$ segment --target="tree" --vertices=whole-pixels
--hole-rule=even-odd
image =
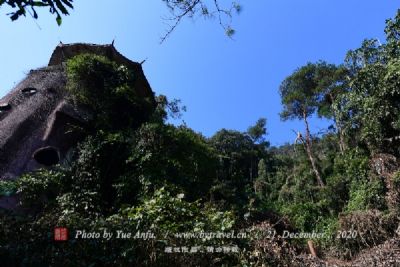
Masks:
[[[349,74],[348,90],[341,97],[337,99],[341,106],[339,113],[340,116],[346,118],[346,131],[352,132],[354,139],[358,140],[368,148],[370,152],[375,153],[384,151],[399,155],[398,147],[400,143],[400,113],[398,112],[400,105],[399,99],[400,93],[399,87],[400,81],[400,63],[398,59],[399,52],[400,12],[399,12],[393,20],[387,20],[385,32],[387,40],[387,44],[382,44],[376,39],[368,40],[364,40],[360,48],[348,52],[345,61],[345,66],[348,70]]]
[[[400,53],[399,42],[400,44],[400,10],[398,10],[396,15],[394,19],[390,19],[386,20],[385,34],[386,34],[387,43],[385,46],[386,54],[391,57],[394,58],[399,57]]]
[[[321,187],[325,186],[325,185],[317,168],[315,158],[312,149],[312,139],[309,127],[308,117],[315,113],[319,103],[319,97],[318,84],[315,79],[316,71],[316,65],[309,63],[308,64],[298,69],[283,81],[280,87],[280,92],[282,103],[284,108],[280,115],[283,120],[294,119],[299,119],[304,121],[306,131],[304,145],[314,172],[318,182]]]
[[[377,39],[365,39],[362,43],[361,47],[357,49],[353,50],[349,50],[346,55],[344,66],[348,69],[349,74],[350,78],[357,74],[357,72],[368,65],[373,64],[379,62],[383,62],[382,49],[383,47]]]
[[[264,159],[261,159],[258,164],[258,176],[253,186],[254,188],[254,193],[259,195],[263,198],[266,192],[263,191],[267,191],[266,188],[271,186],[268,183],[268,176],[267,165]]]
[[[348,93],[344,94],[341,101],[344,103],[341,113],[344,113],[348,118],[347,126],[354,134],[358,134],[361,142],[365,144],[372,153],[376,153],[384,151],[398,154],[397,148],[399,144],[400,134],[400,114],[398,111],[400,107],[400,100],[399,102],[400,92],[399,88],[400,80],[400,64],[399,60],[395,59],[386,64],[376,63],[368,65],[360,70],[350,82],[351,89]]]
[[[260,159],[268,157],[267,149],[269,144],[265,141],[255,144],[254,139],[248,133],[231,130],[222,129],[213,135],[209,140],[210,145],[215,149],[219,159],[219,166],[217,170],[217,180],[212,192],[212,196],[216,199],[226,201],[240,208],[245,206],[249,197],[248,193],[252,188],[254,181],[258,176],[257,165]],[[260,140],[266,130],[265,125],[266,119],[260,119],[256,125],[250,128],[257,129],[256,139]]]
[[[267,134],[266,125],[267,121],[266,118],[259,118],[254,126],[250,126],[247,131],[247,135],[252,139],[254,145],[254,149],[252,150],[251,157],[250,168],[251,180],[253,179],[253,175],[254,171],[255,170],[259,160],[259,158],[265,156],[265,149],[269,146],[269,142],[265,140],[265,135]]]
[[[266,127],[266,118],[260,118],[256,123],[254,126],[250,126],[247,131],[248,135],[250,136],[254,143],[260,143],[265,142],[265,138],[263,137],[267,134]]]
[[[238,131],[222,129],[212,136],[209,141],[212,147],[214,147],[219,155],[220,163],[220,168],[218,176],[218,180],[229,180],[235,183],[242,185],[254,175],[248,171],[251,170],[251,165],[252,153],[254,148],[254,144],[251,138],[247,135]]]
[[[321,61],[315,64],[316,71],[315,78],[317,85],[317,93],[320,94],[318,102],[318,108],[317,112],[319,117],[324,117],[333,120],[335,126],[338,134],[340,151],[343,152],[346,148],[346,144],[344,138],[343,122],[339,115],[339,110],[341,109],[339,100],[337,101],[341,94],[348,90],[348,70],[343,66],[338,66]]]
[[[160,123],[165,122],[169,119],[181,119],[183,115],[183,112],[186,112],[186,106],[182,105],[182,101],[179,99],[174,99],[170,100],[164,95],[159,95],[155,97],[156,103],[156,109],[152,117],[152,121]]]
[[[190,199],[194,199],[205,197],[207,192],[211,186],[215,176],[217,163],[217,158],[213,151],[203,136],[184,126],[176,127],[172,125],[166,125],[163,123],[145,123],[136,133],[131,155],[128,161],[131,171],[128,181],[133,177],[138,177],[142,185],[141,194],[146,195],[157,187],[163,186],[166,183],[171,183],[179,186]]]

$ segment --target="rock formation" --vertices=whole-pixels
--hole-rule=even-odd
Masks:
[[[113,45],[73,44],[67,45],[60,43],[54,51],[47,66],[36,70],[31,70],[27,77],[22,81],[4,97],[0,101],[0,179],[14,179],[22,174],[39,168],[53,165],[64,159],[68,151],[83,137],[68,130],[73,126],[82,126],[90,120],[90,113],[68,101],[68,93],[66,89],[67,79],[65,68],[65,62],[76,55],[84,53],[91,53],[105,56],[119,64],[127,65],[133,72],[135,76],[135,82],[134,89],[137,96],[149,98],[154,103],[154,95],[139,63],[132,62],[117,51]]]

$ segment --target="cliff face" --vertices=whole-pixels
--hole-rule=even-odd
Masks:
[[[53,52],[48,66],[40,69],[30,71],[27,77],[21,82],[4,97],[0,101],[0,179],[14,179],[22,174],[42,167],[54,165],[64,158],[68,151],[83,137],[68,130],[74,125],[82,126],[90,120],[90,113],[80,107],[76,106],[68,101],[68,93],[66,89],[67,80],[64,61],[76,55],[83,53],[92,53],[102,55],[120,64],[124,64],[133,70],[135,77],[135,88],[137,96],[149,98],[154,103],[154,95],[145,77],[140,64],[131,61],[123,56],[111,45],[74,44],[66,45],[60,44]]]

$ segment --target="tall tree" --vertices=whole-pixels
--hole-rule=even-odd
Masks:
[[[348,70],[350,77],[354,77],[357,73],[360,70],[368,65],[384,61],[384,58],[382,52],[383,47],[378,39],[365,39],[362,43],[361,47],[354,50],[349,50],[346,55],[344,65]]]
[[[382,44],[376,39],[364,40],[360,48],[348,52],[345,61],[345,66],[349,72],[349,90],[339,98],[342,107],[339,111],[340,115],[346,118],[346,131],[351,132],[355,140],[365,145],[369,149],[371,153],[376,153],[384,151],[399,155],[400,135],[400,113],[398,112],[400,105],[399,97],[400,93],[399,85],[400,83],[400,63],[398,59],[400,54],[399,43],[400,37],[400,11],[398,11],[395,18],[386,21],[386,43]]]
[[[245,184],[254,175],[248,175],[249,172],[247,171],[251,169],[251,162],[254,152],[254,144],[248,135],[238,131],[222,129],[214,134],[209,141],[212,147],[214,147],[219,155],[221,167],[218,174],[218,179],[223,180],[230,180],[241,185]]]
[[[248,127],[247,134],[252,140],[254,145],[254,149],[252,150],[251,157],[250,175],[250,179],[253,180],[253,175],[258,163],[260,155],[265,155],[266,148],[269,146],[269,142],[265,140],[265,136],[267,133],[266,125],[267,121],[266,118],[262,118],[258,119],[255,125]]]
[[[396,16],[392,19],[390,19],[386,20],[386,24],[385,31],[387,43],[385,46],[386,53],[388,57],[397,58],[395,57],[399,58],[400,54],[400,10],[398,10]]]
[[[316,70],[316,65],[309,63],[308,64],[298,69],[283,81],[280,87],[280,93],[283,106],[283,110],[280,115],[282,120],[295,119],[299,119],[304,121],[305,127],[305,136],[304,145],[312,167],[318,182],[321,187],[325,186],[316,164],[315,156],[313,155],[312,144],[312,139],[308,120],[311,115],[314,114],[318,106],[320,95],[318,89],[318,85],[315,78]]]
[[[249,127],[247,131],[248,135],[250,136],[254,143],[261,143],[265,142],[265,138],[263,137],[267,134],[266,125],[266,118],[261,118],[259,119],[258,119],[255,125]]]

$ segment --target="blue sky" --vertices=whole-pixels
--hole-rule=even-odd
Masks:
[[[167,28],[163,19],[169,14],[161,0],[115,0],[111,1],[87,0],[75,0],[75,7],[70,16],[64,18],[62,26],[58,27],[53,16],[44,10],[39,13],[39,20],[35,22],[30,16],[12,22],[5,14],[10,11],[5,8],[0,9],[0,35],[2,39],[0,46],[0,96],[4,95],[32,69],[46,65],[54,48],[60,41],[64,43],[83,42],[105,44],[115,39],[115,46],[122,54],[135,61],[147,60],[143,66],[146,75],[154,91],[158,94],[164,94],[171,98],[180,98],[188,108],[183,118],[189,127],[208,136],[223,128],[244,131],[260,117],[267,117],[268,138],[274,146],[294,141],[293,130],[303,130],[302,122],[283,122],[278,118],[281,107],[278,91],[280,82],[299,66],[322,59],[332,63],[341,63],[347,51],[358,47],[364,38],[378,38],[383,41],[385,20],[394,16],[398,7],[397,1],[347,0],[272,0],[240,1],[244,11],[232,21],[237,32],[232,40],[226,37],[216,20],[185,19],[164,44],[159,44],[160,38]],[[310,124],[313,131],[317,132],[328,126],[329,122],[313,119]],[[226,4],[230,1],[220,0]]]

